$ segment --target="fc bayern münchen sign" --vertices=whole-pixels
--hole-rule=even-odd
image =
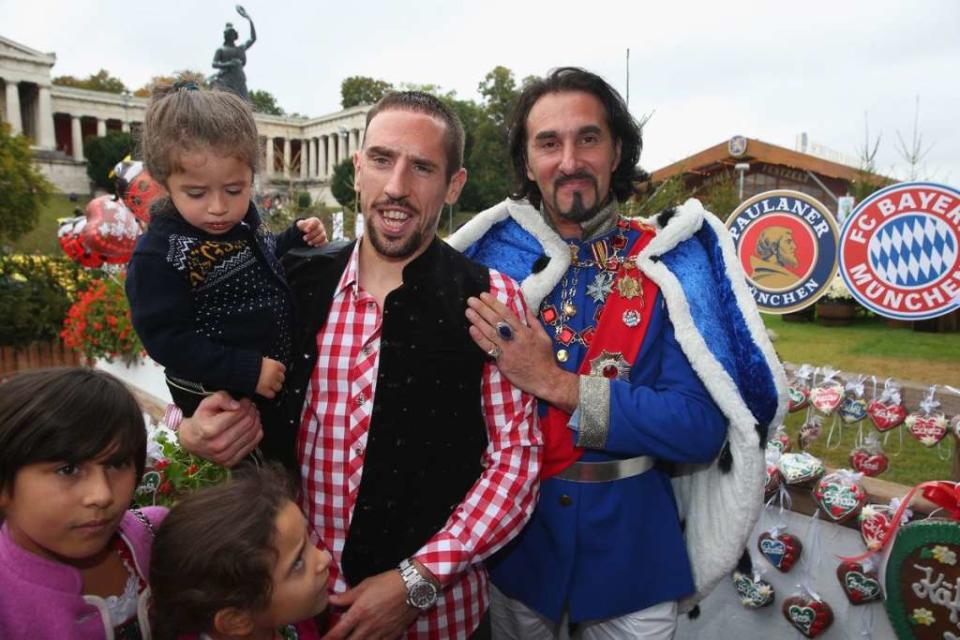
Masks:
[[[960,307],[960,190],[944,185],[922,182],[907,182],[884,188],[864,200],[845,221],[841,234],[840,271],[846,285],[858,302],[878,314],[890,318],[910,320],[928,319],[948,313]]]
[[[838,230],[832,215],[822,203],[807,194],[788,190],[775,190],[759,194],[742,203],[730,216],[726,225],[732,237],[754,299],[762,312],[782,314],[799,310],[812,304],[823,295],[836,273]]]

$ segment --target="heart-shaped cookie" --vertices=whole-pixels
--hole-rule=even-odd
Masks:
[[[758,609],[769,605],[773,603],[775,598],[775,591],[772,585],[758,576],[752,576],[736,571],[733,574],[733,582],[741,604],[745,607],[752,609]]]
[[[890,528],[894,512],[890,506],[877,504],[869,504],[864,506],[858,516],[858,520],[861,536],[868,550],[876,550],[880,548],[883,537]]]
[[[766,448],[767,451],[775,451],[781,454],[789,452],[791,449],[791,445],[790,438],[786,431],[781,427],[771,436],[767,443]]]
[[[857,514],[866,501],[866,492],[858,479],[853,479],[847,474],[835,472],[820,479],[813,491],[814,498],[823,511],[834,521],[841,522]]]
[[[798,445],[801,450],[805,450],[821,435],[822,429],[821,423],[816,419],[811,419],[803,424],[799,429],[798,438]]]
[[[763,532],[758,539],[758,548],[761,553],[775,568],[784,573],[789,572],[799,559],[802,552],[803,546],[799,539],[789,533],[776,531]]]
[[[835,381],[829,381],[811,390],[810,401],[814,408],[825,415],[830,415],[835,411],[842,401],[844,391],[842,385]]]
[[[902,403],[895,403],[891,401],[872,400],[868,405],[867,410],[867,415],[878,431],[883,432],[887,431],[896,427],[903,423],[907,414],[906,409]]]
[[[925,413],[920,411],[916,411],[908,415],[904,421],[910,433],[923,445],[929,447],[935,446],[945,435],[947,431],[948,423],[944,414],[940,412]]]
[[[820,459],[806,452],[798,453],[785,453],[777,460],[777,465],[784,480],[788,485],[794,485],[819,478],[824,472],[824,466]]]
[[[876,569],[871,566],[867,567],[859,562],[842,561],[836,570],[837,577],[845,594],[852,605],[862,605],[880,599],[882,595],[880,580]]]
[[[764,494],[768,498],[774,494],[779,489],[781,482],[781,475],[775,463],[766,463],[766,474]]]
[[[852,450],[850,457],[851,466],[857,471],[869,477],[875,477],[886,471],[889,465],[889,459],[883,451],[877,451],[873,452],[861,447]]]
[[[827,630],[833,621],[833,613],[831,607],[824,601],[805,594],[798,593],[787,598],[784,602],[782,609],[784,615],[788,621],[806,637],[813,638]]]
[[[841,419],[848,423],[854,423],[864,419],[867,415],[867,403],[865,399],[851,395],[847,395],[842,400],[837,412]]]
[[[806,385],[794,383],[788,387],[788,408],[789,412],[796,412],[806,407],[808,403],[810,393],[810,389]]]

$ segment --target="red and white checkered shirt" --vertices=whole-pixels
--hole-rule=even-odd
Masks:
[[[493,363],[486,363],[482,374],[482,400],[489,441],[484,456],[484,471],[445,524],[414,556],[439,579],[443,587],[435,607],[418,618],[405,635],[409,639],[440,640],[468,637],[479,624],[488,602],[488,578],[482,562],[517,534],[530,517],[538,492],[537,480],[542,459],[542,439],[536,419],[535,399],[510,384]],[[298,451],[303,481],[302,506],[312,527],[314,542],[332,554],[332,592],[340,593],[348,589],[339,566],[360,484],[379,362],[382,315],[376,300],[358,286],[358,242],[336,289],[326,323],[317,335],[318,358],[307,390],[298,441]],[[490,270],[490,293],[524,319],[525,306],[518,286],[514,280]]]

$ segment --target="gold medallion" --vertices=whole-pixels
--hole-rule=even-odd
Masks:
[[[641,291],[640,282],[635,278],[629,275],[625,275],[618,281],[617,286],[618,290],[621,296],[626,299],[631,299],[637,297]]]
[[[571,302],[565,302],[563,306],[563,313],[566,318],[571,318],[575,316],[577,312],[576,306]]]
[[[568,353],[566,349],[561,349],[557,351],[556,356],[557,361],[561,363],[565,363],[568,359]]]

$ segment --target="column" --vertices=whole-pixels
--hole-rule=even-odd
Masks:
[[[72,147],[73,149],[73,158],[78,161],[84,161],[82,141],[81,121],[79,116],[71,116]]]
[[[106,124],[106,120],[102,118],[97,118],[96,123],[97,127],[96,131],[98,137],[102,137],[106,136],[107,130]]]
[[[38,142],[38,146],[43,149],[54,149],[56,146],[53,117],[51,95],[51,91],[49,86],[40,85],[38,88],[37,122]]]
[[[324,136],[322,136],[317,139],[317,153],[318,177],[325,177],[327,174],[327,162],[326,141]]]
[[[10,124],[12,134],[16,135],[23,133],[23,126],[20,105],[18,83],[10,80],[6,80],[6,108],[5,121]]]
[[[360,134],[359,130],[355,129],[351,131],[353,138],[352,143],[352,147],[355,151],[360,149]]]
[[[314,178],[318,177],[318,140],[314,137],[309,140],[310,148],[311,161],[310,170],[310,177]]]
[[[299,167],[300,179],[304,180],[308,177],[309,161],[309,141],[305,139],[300,139],[300,165]]]
[[[290,178],[291,153],[291,143],[290,139],[285,137],[284,139],[283,156],[283,174],[285,178]]]
[[[122,132],[126,133],[130,133],[130,122],[125,120],[121,122],[121,128]]]
[[[342,161],[350,156],[351,150],[349,135],[349,131],[342,134],[342,148],[340,156],[340,161]]]
[[[265,147],[266,157],[265,161],[266,165],[264,172],[268,179],[274,175],[274,164],[275,160],[274,151],[274,144],[273,137],[266,137]]]

